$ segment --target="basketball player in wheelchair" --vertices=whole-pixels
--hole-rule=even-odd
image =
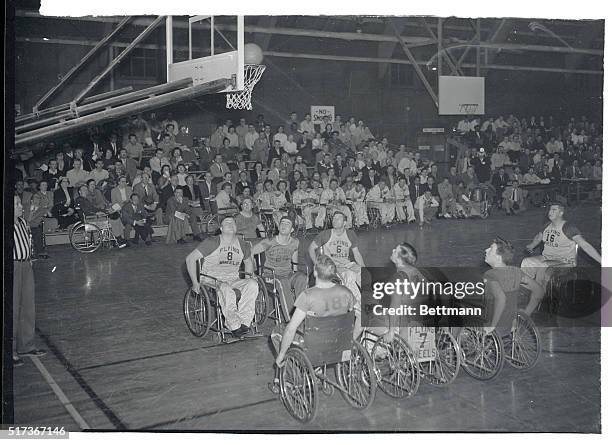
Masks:
[[[543,287],[535,280],[516,267],[508,266],[514,256],[514,249],[511,243],[501,238],[496,238],[485,252],[485,261],[491,268],[483,276],[485,284],[485,311],[487,318],[485,327],[464,327],[459,334],[459,344],[463,355],[462,366],[469,375],[479,380],[491,380],[499,374],[505,362],[518,369],[530,369],[535,365],[539,357],[541,347],[539,333],[530,316],[542,300],[545,292]],[[529,302],[524,310],[519,309],[519,298],[522,286],[530,292]]]
[[[314,268],[315,286],[304,290],[297,298],[295,302],[295,310],[292,317],[282,334],[277,329],[271,333],[271,340],[277,354],[275,361],[277,369],[283,367],[286,353],[292,344],[301,345],[303,341],[303,336],[298,330],[307,316],[326,317],[343,314],[352,311],[356,305],[355,299],[351,291],[346,287],[335,282],[337,271],[335,263],[329,256],[319,255],[315,261]],[[273,392],[278,393],[278,376],[276,376],[273,384],[270,388]]]
[[[195,294],[199,294],[202,286],[214,287],[226,325],[235,337],[242,337],[249,333],[255,315],[257,298],[259,291],[259,286],[257,280],[253,278],[254,268],[250,244],[241,239],[237,235],[236,223],[233,216],[225,216],[221,221],[220,226],[221,234],[217,237],[210,237],[201,242],[186,258],[186,265],[192,284],[192,289]],[[244,262],[245,279],[240,279],[240,265]],[[198,275],[197,268],[198,261],[202,261],[202,273]]]
[[[299,240],[292,236],[294,229],[294,221],[288,216],[282,216],[279,223],[279,234],[270,239],[266,238],[255,245],[252,251],[254,257],[261,255],[260,274],[266,284],[270,284],[277,299],[282,313],[274,316],[285,324],[290,320],[296,298],[307,288],[308,278],[305,273],[297,270],[297,265],[299,245]]]

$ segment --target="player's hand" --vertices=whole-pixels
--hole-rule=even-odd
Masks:
[[[200,292],[200,287],[199,283],[192,285],[192,290],[194,293],[199,294]]]
[[[383,336],[383,341],[386,343],[392,343],[395,337],[395,335],[394,330],[388,330]]]
[[[280,368],[281,368],[285,365],[284,354],[283,356],[279,355],[276,359],[275,362],[276,366]]]
[[[490,335],[495,329],[495,327],[491,326],[486,326],[482,328],[485,335]]]

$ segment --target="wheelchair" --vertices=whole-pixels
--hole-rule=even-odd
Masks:
[[[376,378],[372,362],[364,347],[352,339],[354,312],[350,312],[341,315],[329,317],[306,317],[304,322],[303,341],[300,345],[293,344],[287,352],[284,365],[280,370],[280,400],[291,416],[303,423],[310,422],[315,418],[319,402],[319,390],[326,396],[331,396],[336,388],[348,404],[357,409],[366,409],[373,403],[376,391]],[[327,374],[327,367],[335,367],[335,383]]]
[[[217,295],[220,287],[219,281],[214,277],[201,273],[201,263],[198,262],[198,276],[200,280],[200,293],[195,293],[191,288],[186,291],[183,302],[183,312],[185,321],[190,332],[197,337],[205,337],[211,330],[216,336],[217,343],[228,343],[227,336],[228,332],[225,326],[225,322],[220,303]],[[267,318],[267,312],[268,296],[266,287],[261,285],[261,281],[257,276],[244,272],[240,273],[257,279],[259,291],[255,303],[255,312],[251,327],[254,332],[258,332],[259,327],[263,325]],[[237,302],[240,298],[239,291],[234,290],[237,294]]]
[[[364,330],[362,334],[362,343],[370,353],[375,368],[375,372],[380,389],[386,394],[393,398],[403,399],[413,396],[418,390],[422,379],[435,386],[445,386],[453,382],[459,373],[461,362],[459,345],[449,330],[445,328],[423,327],[410,327],[407,340],[396,334],[392,343],[384,343],[383,336],[378,337]]]
[[[270,238],[275,235],[276,229],[276,225],[274,221],[273,214],[273,209],[260,209],[260,218],[265,231],[266,237]]]
[[[522,311],[518,311],[515,321],[515,328],[502,337],[496,329],[489,334],[485,334],[483,329],[479,327],[463,327],[459,334],[459,345],[462,357],[461,365],[466,373],[475,379],[483,381],[491,380],[497,377],[501,371],[505,362],[515,368],[523,370],[531,369],[537,363],[541,350],[541,343],[539,333],[535,325],[529,316]]]
[[[82,253],[92,253],[96,251],[102,246],[109,249],[114,245],[119,244],[112,231],[108,214],[100,215],[83,216],[83,220],[74,224],[70,229],[69,234],[69,240],[72,247],[76,250]]]
[[[367,201],[366,204],[367,214],[369,222],[368,229],[377,230],[382,224],[382,216],[380,210],[377,206],[377,202]]]
[[[477,206],[479,210],[479,216],[484,219],[488,218],[490,214],[491,206],[491,199],[489,196],[489,190],[485,187],[478,187],[473,189],[470,195],[470,206]],[[472,213],[470,211],[470,216]]]

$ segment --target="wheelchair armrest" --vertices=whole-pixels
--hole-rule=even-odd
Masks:
[[[272,268],[264,265],[260,267],[263,271],[267,271],[272,273],[273,278],[277,278],[275,276],[275,270]]]
[[[210,275],[202,273],[201,272],[199,276],[201,280],[202,276],[204,278],[209,279],[214,281],[214,285],[217,286],[219,280],[216,278]]]

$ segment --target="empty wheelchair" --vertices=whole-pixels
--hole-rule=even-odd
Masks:
[[[227,330],[218,295],[221,283],[214,277],[201,273],[201,264],[198,263],[198,275],[200,279],[200,292],[196,293],[190,288],[186,292],[183,302],[183,312],[186,324],[191,333],[197,337],[205,337],[211,330],[219,343],[227,343]],[[259,328],[267,319],[268,296],[266,287],[261,285],[260,281],[257,277],[245,272],[240,273],[257,279],[258,285],[258,293],[255,303],[255,312],[251,327],[252,331],[257,332]],[[235,290],[238,302],[240,298],[239,290]]]
[[[539,333],[533,321],[522,311],[518,311],[513,328],[507,333],[500,334],[497,329],[486,335],[481,327],[463,327],[459,335],[459,342],[462,358],[462,366],[468,375],[479,380],[491,380],[498,376],[502,369],[505,361],[512,367],[525,370],[531,368],[536,364],[540,354],[541,348]]]
[[[376,378],[371,360],[364,347],[352,338],[354,314],[350,313],[329,317],[306,317],[304,322],[303,341],[292,345],[287,352],[284,365],[280,370],[280,398],[287,411],[296,419],[304,423],[312,421],[316,415],[319,402],[319,391],[330,397],[336,388],[348,404],[357,409],[366,409],[371,405],[375,397],[376,387]],[[335,380],[328,376],[328,367],[335,369]]]
[[[472,208],[470,216],[479,216],[484,219],[488,218],[490,214],[491,204],[491,200],[488,189],[484,187],[478,187],[473,189],[470,197],[470,204]]]
[[[368,229],[377,230],[382,224],[382,216],[379,208],[376,202],[369,201],[366,202],[367,214],[369,222]]]
[[[82,221],[75,223],[71,228],[69,232],[69,240],[72,247],[78,251],[84,253],[93,253],[103,246],[107,248],[112,248],[113,244],[118,246],[119,244],[112,231],[108,214],[98,214],[90,216],[84,216]]]

